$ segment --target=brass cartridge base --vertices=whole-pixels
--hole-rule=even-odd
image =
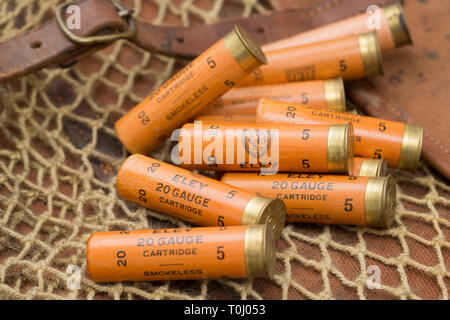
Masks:
[[[360,169],[359,176],[385,177],[387,174],[387,164],[386,159],[383,158],[379,159],[363,159]]]
[[[379,45],[377,34],[374,31],[358,35],[358,40],[364,67],[364,72],[366,77],[378,74],[383,75],[383,67],[382,62],[381,51]]]
[[[267,64],[267,59],[265,55],[261,49],[247,31],[238,25],[235,25],[234,29],[224,36],[225,45],[228,50],[233,57],[239,64],[245,72],[250,73],[258,67],[263,64]]]
[[[277,240],[280,236],[283,228],[284,228],[286,217],[286,210],[284,202],[282,200],[275,198],[271,199],[261,196],[254,196],[249,202],[246,207],[241,219],[241,225],[251,225],[270,224]]]
[[[353,160],[354,132],[352,123],[349,123],[345,125],[331,125],[329,130],[328,137],[327,150],[328,170],[333,173],[344,173],[349,175],[353,175]]]
[[[327,110],[335,111],[340,112],[346,112],[346,103],[344,85],[343,81],[341,77],[340,78],[324,80],[325,97],[326,99]]]
[[[389,26],[396,47],[404,46],[405,45],[412,44],[412,40],[409,31],[408,27],[405,20],[402,7],[398,1],[393,4],[386,6],[383,10]]]
[[[396,185],[394,179],[390,176],[386,177],[370,177],[366,188],[365,197],[365,214],[367,225],[375,227],[385,227],[389,228],[392,224],[395,216],[396,200]]]
[[[402,141],[402,145],[398,162],[397,169],[406,170],[412,173],[416,173],[422,150],[423,136],[423,125],[417,125],[405,124],[404,132]]]
[[[248,277],[260,277],[273,278],[275,271],[275,265],[276,261],[275,252],[275,238],[271,227],[267,224],[263,225],[252,225],[247,227],[245,238],[245,259],[247,274]]]

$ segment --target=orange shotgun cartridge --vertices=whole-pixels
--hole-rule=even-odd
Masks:
[[[353,176],[366,176],[385,177],[387,174],[387,164],[385,158],[377,159],[372,159],[357,157],[353,157]]]
[[[328,40],[346,36],[348,35],[366,33],[375,30],[377,34],[381,51],[391,50],[398,47],[412,43],[401,5],[398,1],[385,7],[378,11],[372,12],[372,17],[365,13],[352,17],[330,24],[284,39],[265,45],[262,47],[265,52],[303,45],[315,42]],[[371,21],[373,25],[372,30],[369,29],[368,25]]]
[[[150,152],[170,135],[172,131],[205,110],[208,106],[231,88],[244,77],[262,64],[267,63],[266,57],[247,32],[236,25],[233,30],[176,74],[158,89],[116,122],[115,127],[118,138],[130,153],[138,153],[145,154]]]
[[[187,123],[180,130],[178,149],[181,167],[191,169],[227,171],[298,172],[352,173],[353,163],[353,128],[351,124],[333,125],[282,125],[246,123],[235,124],[227,122],[220,123]]]
[[[340,124],[351,122],[354,126],[355,141],[354,144],[354,157],[361,157],[378,159],[385,158],[389,167],[409,171],[413,173],[416,172],[422,149],[423,131],[423,125],[415,125],[352,114],[327,111],[318,108],[265,99],[261,99],[257,111],[256,121],[262,123],[316,124]]]
[[[238,86],[251,86],[312,80],[320,80],[341,77],[345,80],[351,80],[366,77],[377,74],[382,74],[382,60],[377,38],[375,31],[358,35],[352,35],[341,38],[289,48],[266,52],[268,64],[257,69],[249,75],[239,82]]]
[[[255,123],[256,119],[256,109],[254,114],[225,114],[207,115],[203,115],[198,117],[193,121],[201,121],[205,123],[218,123],[222,122],[239,123]]]
[[[88,274],[93,281],[98,282],[142,281],[201,279],[228,277],[229,278],[263,277],[272,278],[275,267],[275,239],[271,228],[267,225],[220,227],[165,229],[101,232],[93,233],[88,240],[86,253]]]
[[[300,222],[338,224],[348,224],[387,227],[391,226],[394,218],[396,197],[396,185],[391,177],[364,177],[329,175],[322,175],[291,173],[271,175],[262,175],[255,173],[225,173],[220,181],[237,187],[256,192],[269,197],[277,197],[285,202],[288,222]]]
[[[334,78],[336,79],[307,81],[248,87],[240,87],[232,89],[216,101],[213,107],[207,110],[203,115],[223,115],[248,114],[255,115],[259,98],[268,98],[288,102],[300,103],[306,105],[311,105],[333,111],[346,112],[346,104],[344,86],[342,78]]]
[[[119,170],[116,183],[118,194],[123,198],[159,212],[165,213],[179,218],[200,226],[224,226],[262,224],[269,222],[274,229],[274,233],[278,238],[285,223],[285,208],[283,202],[277,199],[270,199],[245,190],[241,190],[218,181],[166,163],[138,154],[127,158]]]

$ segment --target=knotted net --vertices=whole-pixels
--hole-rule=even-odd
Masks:
[[[159,86],[186,62],[144,51],[125,41],[119,41],[68,69],[49,68],[0,86],[0,299],[317,299],[448,299],[450,286],[450,186],[423,162],[417,175],[393,172],[398,188],[397,214],[394,227],[388,230],[362,227],[287,224],[277,245],[277,266],[275,280],[231,280],[175,281],[105,284],[96,284],[86,275],[85,243],[92,231],[127,230],[186,226],[182,221],[138,206],[120,199],[115,189],[115,175],[127,152],[117,140],[113,127],[115,121]],[[268,13],[270,9],[266,2],[253,0],[228,1],[190,0],[130,0],[123,3],[135,9],[141,18],[156,24],[187,25],[215,22],[224,18]],[[0,5],[0,41],[30,29],[53,16],[58,0],[1,0]],[[156,158],[170,162],[171,144],[166,143],[151,155]],[[368,277],[378,266],[382,284],[377,290],[367,283]],[[68,287],[77,266],[81,271],[80,289]]]

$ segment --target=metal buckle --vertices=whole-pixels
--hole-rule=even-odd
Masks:
[[[87,36],[85,37],[76,35],[67,27],[63,17],[63,10],[67,8],[67,7],[74,2],[63,3],[56,8],[56,19],[60,27],[65,35],[72,41],[79,44],[85,44],[100,43],[111,42],[118,39],[129,38],[133,37],[136,33],[136,21],[132,15],[134,11],[129,10],[119,3],[115,1],[112,1],[113,5],[117,8],[119,16],[126,18],[129,26],[128,30],[123,32],[108,35],[92,36]]]

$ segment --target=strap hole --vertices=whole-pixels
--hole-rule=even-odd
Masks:
[[[179,37],[175,39],[180,43],[184,43],[184,39],[182,37]]]
[[[259,29],[258,27],[256,31],[261,34],[265,32],[265,31],[263,27],[259,27]]]
[[[40,41],[36,41],[32,43],[31,46],[32,49],[37,49],[41,47],[42,46],[42,42]]]

